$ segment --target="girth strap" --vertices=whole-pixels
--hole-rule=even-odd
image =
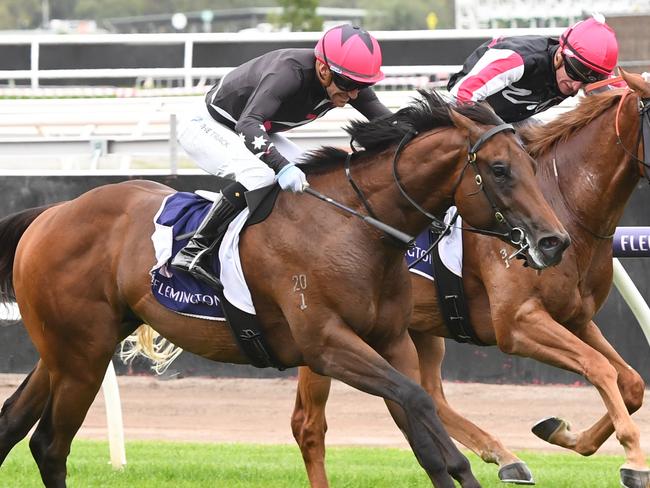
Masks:
[[[287,369],[274,355],[264,336],[258,320],[256,316],[245,312],[232,305],[225,297],[223,293],[223,289],[216,289],[225,316],[229,324],[234,337],[243,354],[249,359],[252,365],[259,368],[272,367],[282,370]]]
[[[468,343],[481,346],[487,345],[479,339],[471,323],[466,299],[464,293],[462,278],[453,273],[445,266],[440,257],[439,247],[435,247],[431,253],[432,259],[433,273],[438,294],[438,302],[448,330],[453,340],[462,343]]]

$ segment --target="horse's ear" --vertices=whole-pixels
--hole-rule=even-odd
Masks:
[[[478,127],[472,120],[453,109],[454,108],[449,107],[449,114],[452,121],[454,125],[458,128],[462,130],[466,130],[470,134],[476,134],[480,131]]]
[[[623,69],[619,67],[618,70],[620,76],[624,79],[628,86],[645,98],[650,98],[650,86],[643,76],[642,74],[628,72]]]

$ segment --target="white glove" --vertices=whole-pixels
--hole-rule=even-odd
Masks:
[[[305,188],[309,187],[309,184],[303,171],[293,164],[289,164],[282,168],[277,175],[277,180],[280,186],[284,190],[288,190],[294,192],[303,192]]]

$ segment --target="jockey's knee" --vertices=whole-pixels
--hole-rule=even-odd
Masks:
[[[249,191],[273,184],[275,180],[275,172],[269,167],[265,165],[263,166],[259,165],[246,168],[239,172],[237,176],[237,181],[244,185]]]

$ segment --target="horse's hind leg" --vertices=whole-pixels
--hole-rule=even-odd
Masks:
[[[535,484],[532,475],[526,464],[513,453],[504,447],[501,441],[477,426],[454,410],[448,403],[443,390],[441,370],[445,352],[445,345],[443,337],[436,337],[426,332],[409,331],[417,350],[420,363],[421,384],[432,397],[440,418],[451,436],[481,457],[484,462],[498,464],[500,468],[498,474],[501,481],[510,483],[523,484]]]
[[[72,440],[80,427],[101,385],[108,364],[112,357],[119,339],[119,321],[113,319],[113,312],[107,309],[105,304],[89,302],[78,303],[80,315],[59,313],[66,318],[58,320],[43,304],[40,310],[33,306],[22,307],[24,324],[41,357],[41,361],[47,369],[49,376],[50,392],[38,424],[30,440],[29,446],[40,471],[45,487],[62,488],[66,486],[66,463]],[[93,319],[90,324],[87,320],[88,316]]]
[[[41,416],[49,394],[49,375],[44,365],[40,359],[36,366],[18,388],[4,403],[0,415],[0,465],[4,462],[5,458],[14,446],[27,435],[29,431]]]
[[[48,365],[50,370],[51,392],[38,425],[30,440],[30,448],[39,468],[43,482],[46,487],[62,488],[66,486],[66,462],[72,440],[82,423],[101,385],[106,368],[112,356],[114,348],[99,355],[75,356],[65,365],[60,362],[54,367]]]
[[[330,378],[316,374],[307,367],[300,367],[299,371],[295,407],[292,415],[291,424],[294,437],[301,451],[311,488],[325,488],[329,487],[325,466],[325,434],[327,430],[327,424],[325,416],[325,407],[329,394],[331,382]]]

